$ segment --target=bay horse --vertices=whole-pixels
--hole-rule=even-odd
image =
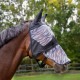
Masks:
[[[31,22],[32,21],[26,21],[22,27],[26,27],[25,28],[17,37],[15,37],[8,42],[0,48],[0,80],[11,80],[17,69],[20,64],[20,63],[24,57],[28,56],[32,57],[32,53],[30,48],[29,50],[30,42],[30,37],[29,30],[29,26]],[[46,57],[42,52],[38,57],[35,58],[38,60],[40,60],[44,62],[44,63],[49,65],[53,67],[55,71],[64,72],[65,71],[65,67],[62,65],[57,64],[56,62],[51,59]]]

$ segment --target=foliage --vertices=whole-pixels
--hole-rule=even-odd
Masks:
[[[1,0],[0,1],[0,30],[2,30],[10,26],[12,26],[17,24],[21,21],[22,17],[24,20],[33,19],[34,17],[42,7],[44,9],[44,13],[43,14],[47,13],[48,15],[46,21],[50,24],[53,31],[54,32],[57,39],[59,43],[63,48],[69,57],[71,58],[72,62],[80,62],[80,35],[79,37],[80,33],[80,0],[74,0],[77,2],[73,2],[73,0],[3,0],[5,1]]]

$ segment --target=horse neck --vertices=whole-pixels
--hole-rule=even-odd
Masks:
[[[23,51],[23,50],[25,46],[24,43],[25,45],[25,38],[27,34],[28,36],[27,32],[28,33],[26,29],[25,31],[21,33],[18,37],[15,38],[7,44],[0,49],[0,80],[10,80],[15,72],[23,57],[23,53],[22,55]]]

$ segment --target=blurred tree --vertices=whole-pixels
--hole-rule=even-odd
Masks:
[[[66,2],[63,2],[63,5],[61,9],[59,10],[61,11],[57,10],[59,11],[57,15],[58,16],[57,19],[57,24],[55,25],[54,30],[56,33],[57,38],[59,42],[63,47],[68,54],[74,63],[75,62],[80,62],[80,58],[79,60],[80,56],[80,48],[79,50],[80,46],[80,35],[79,37],[80,33],[80,17],[79,13],[80,7],[79,6],[79,2],[72,3],[71,1],[73,0],[67,0],[68,2],[67,4],[66,0],[62,0]]]
[[[36,14],[42,7],[44,9],[44,13],[47,13],[48,14],[47,21],[50,25],[51,23],[52,29],[53,30],[58,41],[64,49],[69,56],[73,62],[80,62],[79,57],[80,59],[80,51],[79,47],[80,49],[80,43],[79,45],[80,41],[80,36],[79,38],[80,30],[80,26],[79,28],[80,24],[80,21],[79,23],[80,18],[79,13],[80,15],[80,6],[79,8],[80,4],[79,6],[80,2],[79,4],[80,1],[75,1],[75,2],[72,0],[29,0],[29,6],[30,4],[29,8],[32,9],[32,14]]]
[[[0,30],[4,30],[3,29],[8,27],[11,26],[15,25],[15,24],[19,23],[20,19],[24,17],[25,17],[24,10],[24,5],[23,4],[24,0],[0,0]]]
[[[52,29],[54,32],[57,39],[59,43],[64,49],[69,56],[73,62],[80,62],[80,48],[79,50],[80,46],[80,35],[79,37],[80,33],[80,0],[3,0],[5,1],[1,0],[0,1],[0,30],[1,30],[8,27],[16,24],[20,22],[21,18],[25,18],[23,19],[26,20],[33,19],[34,17],[38,12],[39,11],[43,8],[44,10],[43,14],[47,13],[48,15],[46,21],[50,24]]]

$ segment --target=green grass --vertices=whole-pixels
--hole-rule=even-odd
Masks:
[[[80,74],[42,74],[38,75],[34,75],[26,76],[28,75],[24,76],[13,76],[15,77],[11,80],[80,80]]]

